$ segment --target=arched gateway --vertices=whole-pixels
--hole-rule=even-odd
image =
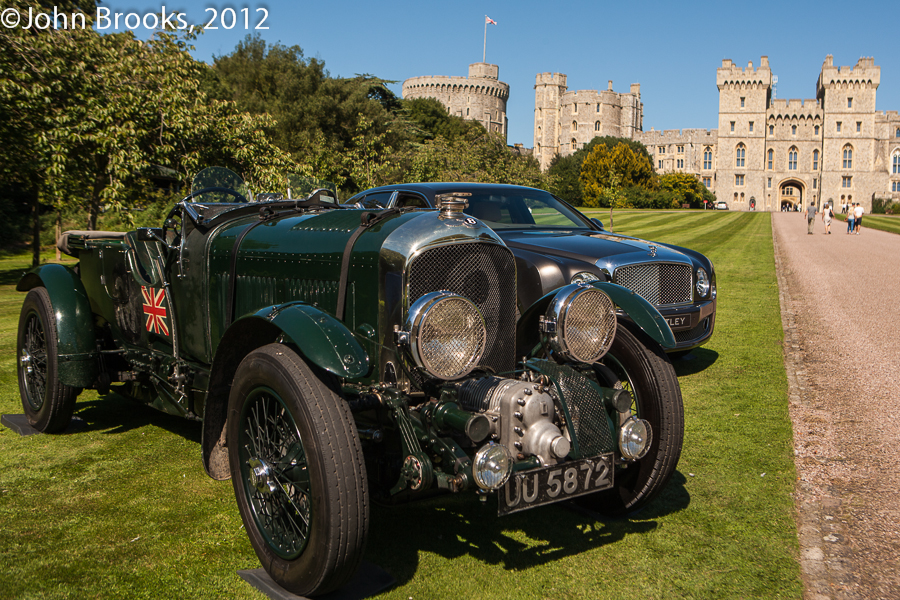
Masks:
[[[801,182],[795,179],[791,179],[783,181],[779,186],[779,193],[780,209],[783,211],[790,211],[800,209],[802,210],[805,189],[805,185]]]

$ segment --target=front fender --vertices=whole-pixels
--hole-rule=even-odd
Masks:
[[[79,277],[71,269],[59,264],[47,264],[35,268],[26,273],[19,282],[16,289],[25,292],[37,287],[45,287],[49,295],[55,317],[58,343],[58,378],[61,383],[75,387],[89,387],[94,384],[99,374],[98,358],[93,316],[88,295]]]
[[[675,348],[676,341],[669,325],[654,306],[638,294],[622,286],[608,282],[595,281],[589,284],[608,294],[614,303],[620,308],[649,336],[665,348]]]
[[[292,302],[280,305],[268,307],[240,319],[262,319],[278,328],[292,341],[306,358],[319,367],[340,377],[353,379],[362,377],[369,373],[371,359],[346,326],[330,314],[304,302]]]
[[[655,307],[642,297],[627,288],[613,283],[596,281],[590,284],[607,294],[616,305],[631,318],[638,327],[664,348],[673,348],[676,343],[674,336],[668,324]],[[555,289],[537,300],[522,314],[517,324],[517,356],[528,356],[540,341],[539,324],[539,317],[545,313],[559,289]]]

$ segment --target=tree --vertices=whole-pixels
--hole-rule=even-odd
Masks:
[[[606,206],[603,190],[612,186],[612,174],[617,176],[616,185],[621,187],[638,186],[647,188],[655,184],[654,173],[649,159],[640,153],[636,155],[629,145],[624,143],[620,143],[611,149],[604,144],[597,144],[583,162],[580,177],[586,205],[601,206]]]
[[[636,157],[640,160],[646,159],[652,170],[652,158],[644,145],[637,141],[625,138],[606,136],[594,138],[583,147],[572,154],[564,157],[559,155],[555,156],[550,165],[548,172],[554,182],[551,191],[574,205],[579,206],[585,202],[583,186],[580,180],[580,175],[584,161],[599,146],[605,146],[607,150],[612,151],[620,144],[624,144],[629,147]],[[648,190],[655,189],[655,175],[651,175],[650,182],[638,184]],[[625,185],[625,189],[632,189],[635,185]],[[634,194],[629,193],[629,199]]]
[[[662,175],[659,179],[659,189],[667,195],[670,205],[666,208],[681,208],[683,204],[689,204],[693,207],[701,207],[704,201],[713,202],[715,198],[710,191],[702,184],[696,176],[686,173],[673,172]]]
[[[469,134],[482,133],[485,128],[477,121],[466,120],[458,116],[448,114],[447,110],[439,100],[431,98],[415,98],[413,99],[403,100],[403,113],[408,122],[415,137],[414,141],[420,143],[441,136],[447,139],[455,139]]]

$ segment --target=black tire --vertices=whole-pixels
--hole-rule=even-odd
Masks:
[[[680,456],[684,434],[684,415],[680,386],[670,361],[659,345],[643,336],[639,337],[624,327],[618,327],[614,341],[607,355],[595,370],[602,385],[631,390],[633,398],[632,414],[649,422],[652,430],[651,446],[645,456],[635,462],[617,467],[614,477],[614,488],[585,498],[591,508],[609,516],[620,517],[636,512],[648,503],[662,491],[674,473]]]
[[[17,364],[19,389],[24,412],[30,424],[39,431],[46,433],[57,433],[65,430],[71,421],[76,399],[82,388],[62,384],[58,378],[58,337],[54,313],[48,292],[44,287],[36,287],[27,294],[20,315],[17,342]]]
[[[227,434],[230,468],[239,511],[253,548],[267,572],[281,587],[301,596],[315,596],[338,589],[354,576],[364,552],[369,523],[367,478],[358,434],[348,406],[297,353],[282,344],[270,344],[250,353],[239,365],[229,399]]]

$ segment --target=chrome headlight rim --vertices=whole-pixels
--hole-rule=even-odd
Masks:
[[[709,296],[711,288],[711,281],[707,272],[703,267],[699,267],[696,272],[696,284],[695,288],[700,298],[705,298]]]
[[[483,315],[477,306],[470,300],[461,295],[445,290],[424,294],[413,303],[409,310],[405,328],[408,333],[408,348],[414,363],[431,377],[448,381],[465,377],[478,365],[487,347],[487,330]],[[424,340],[422,335],[430,315],[434,315],[435,309],[448,302],[458,302],[463,301],[469,310],[469,315],[474,317],[474,327],[478,328],[474,336],[475,344],[462,368],[449,372],[439,369],[428,357],[425,345],[430,340]]]
[[[561,358],[568,361],[590,364],[597,362],[607,353],[615,337],[617,322],[614,304],[609,296],[601,290],[589,285],[569,284],[558,291],[545,314],[546,320],[555,323],[555,328],[549,335],[549,347]],[[574,309],[580,308],[575,304],[586,299],[586,294],[599,294],[598,298],[602,296],[603,313],[596,315],[596,319],[602,319],[608,324],[599,344],[590,352],[584,354],[572,345],[572,338],[576,332],[571,330],[576,327],[570,320]]]
[[[631,415],[621,426],[618,433],[618,445],[620,453],[623,459],[630,461],[635,461],[644,458],[648,453],[653,442],[653,431],[649,422]]]
[[[508,481],[513,469],[514,459],[511,451],[505,446],[496,442],[490,441],[477,451],[472,462],[472,468],[473,478],[477,486],[482,490],[487,492],[494,491],[500,488]],[[505,459],[506,463],[505,473],[501,474],[500,479],[492,482],[486,481],[483,468],[483,464],[489,454],[499,454],[500,458]],[[489,459],[496,461],[496,456]]]

